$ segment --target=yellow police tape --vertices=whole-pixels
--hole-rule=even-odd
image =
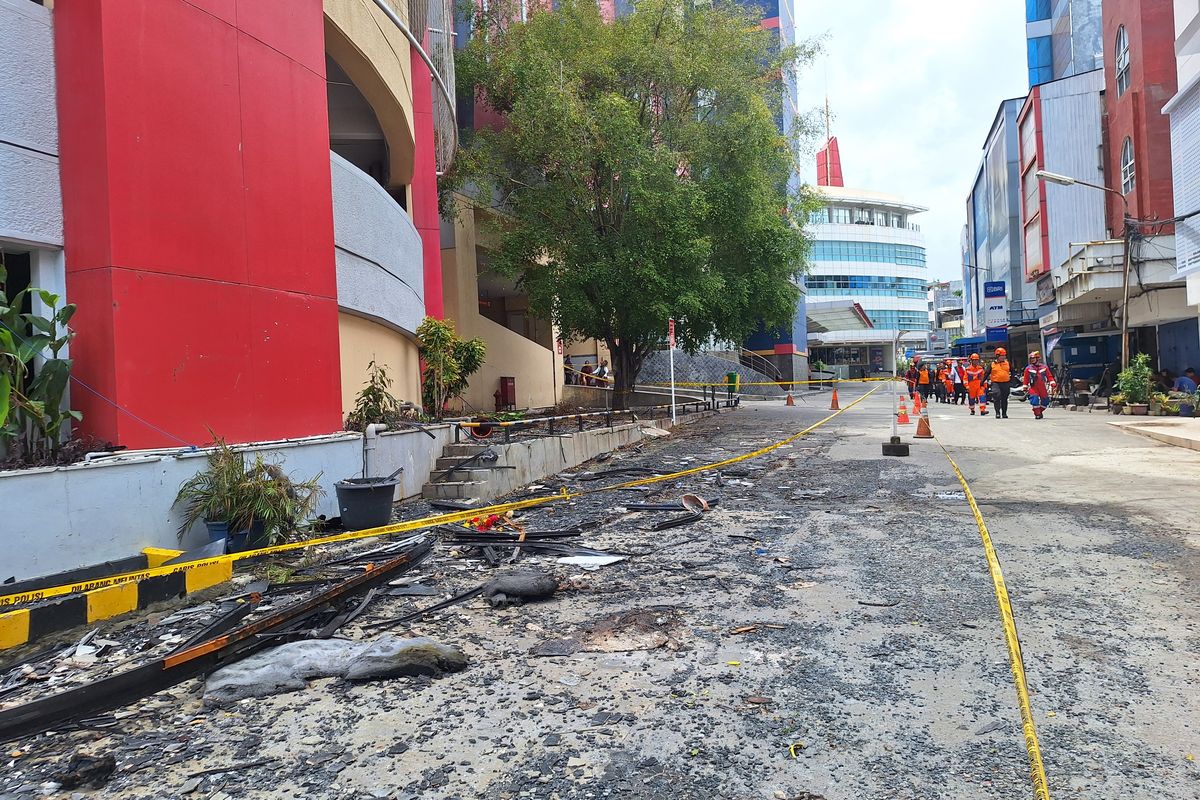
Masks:
[[[555,494],[473,509],[436,515],[366,530],[350,532],[289,543],[175,565],[166,565],[123,574],[8,595],[0,597],[0,607],[22,604],[148,578],[192,570],[215,564],[237,561],[333,543],[390,535],[470,520],[485,515],[498,514],[581,497],[597,493],[657,483],[723,467],[763,455],[793,442],[853,407],[880,388],[875,387],[857,399],[796,434],[761,449],[717,462],[664,475],[658,475],[594,489]]]
[[[889,381],[898,380],[892,376],[883,376],[881,377],[868,377],[849,379],[834,378],[815,380],[790,380],[782,379],[778,381],[758,382],[738,382],[737,387],[752,386],[770,386],[778,388],[812,384],[818,384],[822,385],[831,384],[835,385],[849,383]],[[711,387],[728,388],[729,382],[722,381],[718,382],[675,382],[675,387]],[[639,385],[659,388],[672,386],[671,383],[659,382]]]
[[[938,441],[960,484],[974,516],[981,536],[1001,616],[1020,712],[1034,793],[1036,800],[1050,800],[1050,795],[1031,707],[1021,649],[1011,605],[1001,567],[984,520],[971,490],[961,470],[944,445]]]

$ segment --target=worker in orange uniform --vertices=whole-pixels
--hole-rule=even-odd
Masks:
[[[927,362],[923,361],[918,365],[918,390],[924,403],[928,403],[935,377],[934,372]]]
[[[1022,381],[1027,390],[1029,400],[1035,419],[1042,420],[1045,409],[1049,407],[1050,397],[1053,393],[1056,386],[1052,372],[1046,364],[1041,363],[1040,351],[1032,351],[1029,356],[1029,363],[1023,372]]]
[[[942,368],[939,372],[945,392],[944,397],[944,402],[948,404],[953,401],[954,386],[952,376],[953,365],[950,359],[946,359],[943,364]]]
[[[995,358],[990,367],[988,374],[988,381],[990,385],[997,419],[1007,419],[1009,395],[1011,390],[1011,366],[1007,360],[1007,354],[1005,348],[997,348],[995,352]]]
[[[968,402],[971,415],[975,415],[977,404],[981,409],[981,416],[986,416],[988,412],[987,407],[987,397],[985,389],[986,379],[985,371],[978,353],[972,353],[969,359],[969,364],[965,370],[965,375],[967,386]]]

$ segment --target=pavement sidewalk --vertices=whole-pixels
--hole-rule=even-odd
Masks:
[[[1116,416],[1106,422],[1114,427],[1168,444],[1200,451],[1200,418],[1161,417]]]

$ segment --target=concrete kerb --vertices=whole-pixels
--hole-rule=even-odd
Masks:
[[[1106,420],[1107,424],[1131,433],[1174,446],[1200,451],[1200,419],[1157,417],[1119,417],[1112,420]]]

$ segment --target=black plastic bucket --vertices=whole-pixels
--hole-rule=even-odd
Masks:
[[[390,522],[395,488],[400,481],[395,478],[356,478],[339,481],[335,485],[342,525],[345,530],[354,531],[383,526]]]

